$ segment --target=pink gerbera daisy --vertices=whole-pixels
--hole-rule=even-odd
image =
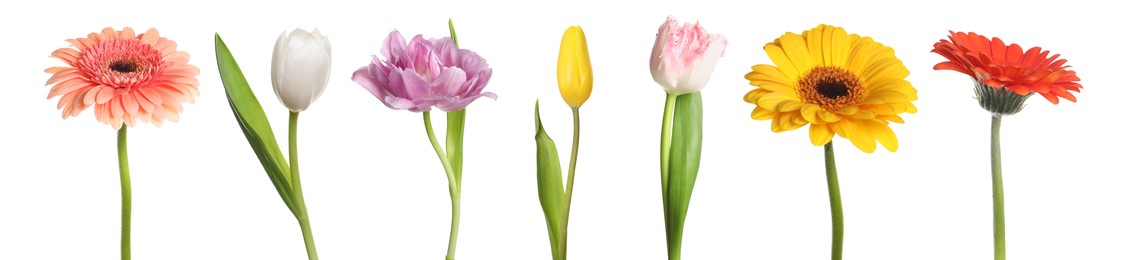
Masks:
[[[176,42],[160,37],[156,29],[150,29],[144,33],[136,35],[132,29],[127,27],[120,31],[105,27],[100,33],[91,33],[86,38],[68,39],[72,46],[54,51],[51,56],[63,61],[69,66],[49,67],[45,72],[53,74],[46,84],[54,84],[48,95],[48,99],[60,96],[57,108],[61,109],[63,118],[76,116],[87,108],[93,105],[96,119],[117,129],[124,125],[132,127],[138,121],[149,122],[159,126],[166,120],[177,122],[184,102],[192,103],[199,94],[197,76],[200,72],[196,66],[188,64],[189,54],[176,50]]]

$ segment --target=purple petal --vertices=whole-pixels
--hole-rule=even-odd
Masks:
[[[420,75],[416,71],[410,70],[403,70],[395,68],[390,77],[390,89],[395,91],[395,95],[411,100],[416,103],[419,100],[430,98],[433,94],[431,93],[430,84]],[[398,95],[396,91],[400,90],[403,95]]]
[[[388,35],[383,44],[381,51],[382,55],[389,59],[394,61],[398,60],[405,51],[407,46],[406,45],[404,37],[400,33],[399,31],[395,30]]]
[[[390,108],[397,109],[396,107],[389,102],[390,98],[395,98],[387,91],[386,82],[378,79],[376,79],[365,71],[369,68],[363,67],[356,71],[353,75],[352,80],[359,84],[377,98],[385,105]]]
[[[432,88],[435,96],[444,97],[450,97],[459,95],[466,91],[465,84],[467,80],[466,75],[460,68],[454,67],[448,67],[443,70],[438,77],[433,80],[432,84]]]
[[[472,51],[465,49],[460,49],[460,61],[459,66],[463,69],[468,73],[468,77],[472,77],[474,75],[479,74],[479,72],[489,68],[489,67],[485,59],[484,59],[476,53]]]
[[[494,100],[498,98],[494,93],[488,92],[468,97],[451,99],[446,100],[439,102],[436,106],[443,111],[448,112],[459,111],[457,110],[463,109],[472,102],[482,97],[492,98]]]
[[[465,92],[460,95],[463,96],[468,96],[477,95],[481,93],[486,87],[490,78],[492,73],[492,69],[488,69],[484,71],[481,71],[478,75],[473,75],[471,79],[466,82],[467,85],[465,89]]]
[[[433,39],[431,40],[435,49],[435,51],[440,59],[444,67],[460,66],[460,49],[458,49],[453,41],[448,37],[437,39]]]

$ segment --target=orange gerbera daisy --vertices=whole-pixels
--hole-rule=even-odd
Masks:
[[[68,66],[48,68],[45,72],[53,74],[46,84],[54,84],[48,95],[48,99],[60,96],[57,108],[62,110],[63,119],[76,116],[88,107],[93,106],[96,119],[117,129],[124,125],[132,127],[138,121],[149,122],[159,126],[166,120],[177,122],[184,102],[192,103],[199,94],[197,76],[200,72],[196,66],[188,64],[189,54],[176,50],[176,42],[160,37],[156,29],[150,29],[144,33],[136,35],[132,29],[127,27],[120,31],[105,27],[100,33],[90,33],[87,38],[69,39],[71,47],[58,49],[50,55],[65,62]]]
[[[1074,102],[1077,98],[1069,92],[1080,92],[1082,86],[1076,81],[1080,80],[1074,71],[1068,69],[1065,59],[1057,59],[1061,55],[1055,54],[1048,57],[1050,50],[1045,51],[1038,47],[1033,47],[1024,52],[1018,44],[1007,45],[998,38],[989,39],[984,36],[973,33],[958,33],[950,31],[949,40],[940,40],[931,51],[949,59],[934,66],[935,70],[952,70],[964,73],[976,80],[993,88],[1003,87],[1021,96],[1037,93],[1041,95],[1053,104],[1059,104],[1059,97]]]

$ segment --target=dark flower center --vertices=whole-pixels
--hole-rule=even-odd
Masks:
[[[865,90],[864,85],[858,77],[850,72],[842,68],[822,66],[813,68],[799,79],[797,93],[800,99],[806,103],[815,104],[830,112],[836,112],[848,106],[856,105],[863,98]]]
[[[818,93],[824,97],[832,99],[845,96],[849,94],[849,90],[847,86],[843,82],[837,81],[822,81],[824,82],[819,82],[815,89]]]
[[[137,62],[125,60],[117,60],[109,64],[109,69],[117,72],[124,73],[131,73],[137,71],[140,64]]]

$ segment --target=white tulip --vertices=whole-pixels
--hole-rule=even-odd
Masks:
[[[704,88],[713,72],[716,64],[723,54],[727,44],[725,38],[718,34],[709,34],[698,23],[692,24],[688,23],[682,24],[670,16],[663,25],[659,28],[653,51],[650,57],[650,67],[653,79],[669,93],[678,94],[697,92]]]
[[[291,111],[296,112],[304,111],[316,100],[321,96],[328,82],[331,69],[331,47],[327,38],[316,29],[312,33],[298,28],[289,33],[285,32],[279,36],[274,49],[272,64],[272,83],[276,94],[281,103]]]

